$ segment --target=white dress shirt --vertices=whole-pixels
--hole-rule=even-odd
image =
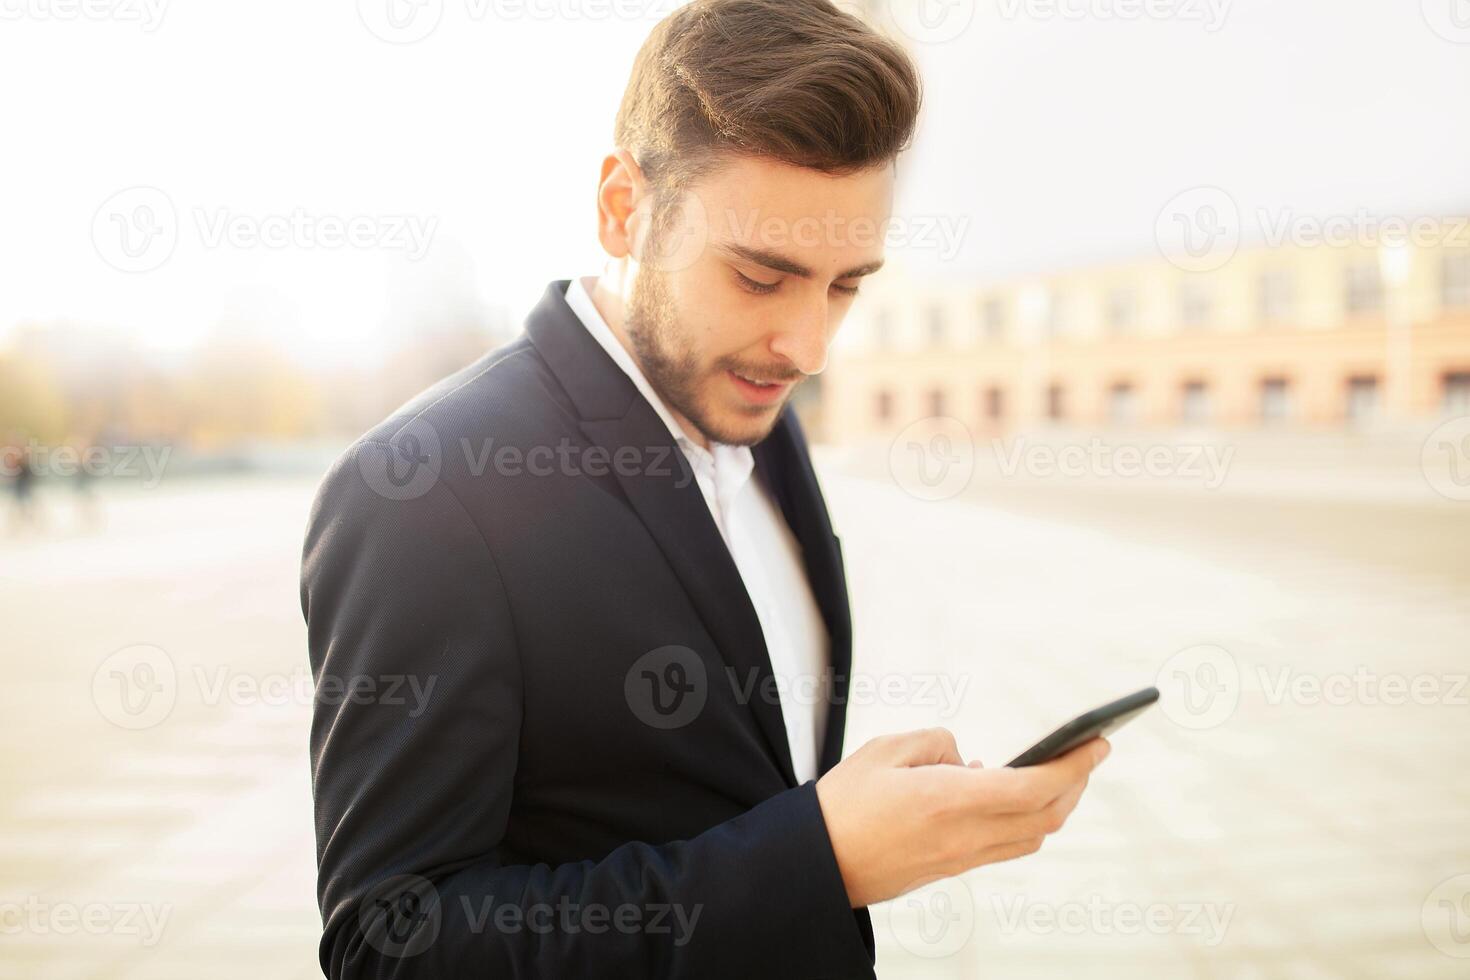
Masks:
[[[708,450],[690,439],[595,306],[584,280],[572,279],[565,300],[590,333],[633,382],[664,423],[689,462],[716,525],[738,569],[761,626],[780,695],[782,713],[797,782],[815,779],[827,716],[827,671],[829,663],[829,636],[805,573],[801,548],[771,494],[759,479],[752,479],[754,462],[750,448],[713,442]],[[750,678],[737,678],[737,684],[746,685]]]

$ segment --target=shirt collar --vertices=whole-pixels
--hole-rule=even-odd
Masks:
[[[572,278],[566,292],[566,302],[591,335],[630,379],[661,419],[680,448],[696,467],[706,468],[715,475],[722,490],[721,496],[737,491],[749,477],[753,469],[753,455],[748,447],[730,445],[711,441],[711,449],[707,450],[688,437],[668,406],[644,375],[631,353],[625,348],[597,309],[581,278]]]

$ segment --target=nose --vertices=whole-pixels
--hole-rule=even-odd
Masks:
[[[830,333],[828,325],[828,304],[824,301],[806,308],[792,320],[788,320],[771,338],[770,349],[772,353],[788,362],[804,375],[817,375],[824,369],[827,363],[830,341]]]

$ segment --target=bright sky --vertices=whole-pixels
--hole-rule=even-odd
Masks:
[[[314,362],[370,356],[389,333],[437,309],[503,305],[518,321],[551,279],[598,271],[592,194],[635,48],[674,0],[259,0],[246,4],[187,0],[0,0],[0,131],[7,135],[0,209],[0,327],[63,320],[121,328],[156,349],[183,348],[218,328],[258,330]],[[1150,250],[1158,212],[1176,193],[1205,184],[1225,189],[1247,215],[1262,207],[1306,214],[1408,214],[1470,207],[1470,128],[1463,123],[1470,84],[1470,13],[1463,0],[951,0],[921,0],[933,11],[972,18],[957,39],[913,45],[926,77],[927,106],[918,147],[905,159],[900,216],[935,227],[906,258],[938,276],[993,275]],[[1123,20],[1112,11],[1127,3],[1176,15]],[[386,13],[419,14],[396,33]]]

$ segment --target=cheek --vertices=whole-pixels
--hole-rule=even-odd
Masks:
[[[697,264],[694,268],[670,277],[671,314],[681,347],[703,370],[714,371],[718,363],[727,358],[758,360],[767,356],[762,349],[774,305],[769,298],[750,295],[720,275],[720,269],[704,269]]]

